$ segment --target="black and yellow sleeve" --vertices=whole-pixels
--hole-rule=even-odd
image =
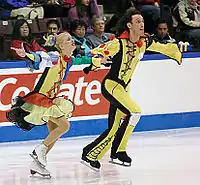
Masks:
[[[91,52],[93,56],[92,59],[92,66],[91,70],[95,70],[94,71],[98,70],[101,66],[101,57],[112,57],[117,53],[119,52],[120,47],[119,40],[115,38],[115,39],[112,40],[104,44],[102,44],[96,48],[94,48]]]
[[[148,46],[147,49],[149,51],[157,52],[165,55],[172,59],[173,59],[180,65],[182,62],[182,54],[179,49],[177,45],[178,44],[172,43],[162,44],[158,42],[152,41],[150,37],[150,41]]]

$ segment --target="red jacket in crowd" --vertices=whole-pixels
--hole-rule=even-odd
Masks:
[[[12,53],[14,58],[17,59],[21,59],[21,60],[25,59],[24,52],[24,51],[29,53],[30,52],[42,51],[46,52],[46,50],[38,44],[36,40],[33,40],[32,43],[29,43],[23,40],[12,40],[11,42],[10,49]]]

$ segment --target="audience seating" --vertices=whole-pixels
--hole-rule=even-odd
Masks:
[[[12,20],[8,20],[6,21],[0,20],[0,35],[7,35],[12,34],[13,28],[13,24]]]

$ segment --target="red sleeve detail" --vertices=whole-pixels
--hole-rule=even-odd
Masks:
[[[112,35],[109,37],[109,41],[110,39],[111,41],[115,39],[115,37],[116,36]]]
[[[102,44],[98,47],[100,48],[104,48],[105,44]]]
[[[105,55],[109,55],[110,52],[107,50],[105,50],[104,53]]]

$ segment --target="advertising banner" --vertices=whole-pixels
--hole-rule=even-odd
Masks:
[[[75,111],[73,115],[74,117],[78,116],[82,116],[103,115],[108,113],[108,103],[101,93],[101,82],[107,72],[107,69],[104,69],[97,72],[92,72],[88,75],[85,75],[81,69],[77,70],[73,70],[69,73],[67,78],[60,87],[58,92],[58,96],[62,95],[66,96],[74,102],[75,106]],[[12,101],[12,99],[19,95],[22,96],[30,92],[34,87],[42,73],[35,73],[27,72],[27,69],[22,68],[14,71],[6,69],[0,70],[0,92],[1,96],[0,105],[0,122],[7,122],[5,115],[6,111],[10,109]],[[6,74],[6,70],[7,70],[8,74]]]

